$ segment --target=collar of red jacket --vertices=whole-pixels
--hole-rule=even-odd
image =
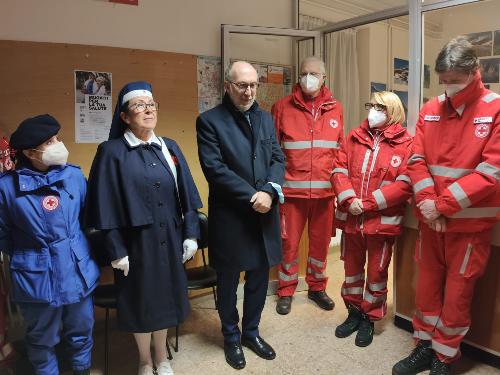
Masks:
[[[332,108],[336,105],[336,101],[333,96],[330,90],[324,84],[321,88],[320,93],[314,98],[316,107],[328,110]],[[308,108],[306,102],[310,101],[310,99],[306,99],[305,95],[304,95],[300,86],[300,83],[296,83],[293,88],[292,95],[295,104],[302,108]]]
[[[406,130],[400,123],[396,123],[388,125],[381,129],[370,129],[368,124],[368,120],[366,118],[355,131],[358,136],[366,140],[366,137],[370,137],[370,138],[378,132],[383,134],[384,138],[389,139],[395,139],[405,135]]]
[[[477,72],[474,74],[472,82],[462,90],[455,95],[449,99],[451,105],[455,110],[465,104],[465,106],[474,101],[483,94],[484,86],[481,80],[481,76],[479,71],[475,71]]]

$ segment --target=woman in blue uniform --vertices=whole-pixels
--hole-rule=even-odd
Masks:
[[[139,350],[139,375],[153,375],[153,362],[150,351],[151,336],[154,342],[154,364],[159,375],[173,374],[166,352],[167,327],[174,327],[186,318],[189,308],[186,276],[182,264],[196,253],[199,234],[198,218],[196,210],[202,206],[199,195],[182,152],[173,140],[156,136],[154,132],[157,123],[158,105],[153,98],[151,86],[145,82],[131,82],[120,91],[108,141],[99,146],[90,172],[87,211],[87,225],[105,231],[106,245],[112,266],[116,269],[115,280],[118,290],[117,304],[119,329],[133,333]]]
[[[88,375],[91,362],[93,315],[93,306],[91,294],[97,283],[99,272],[97,265],[91,257],[87,241],[82,231],[79,218],[85,201],[86,181],[79,167],[67,163],[68,152],[63,143],[57,137],[60,127],[56,119],[49,115],[40,115],[23,121],[10,138],[10,146],[16,150],[16,169],[0,175],[0,249],[10,256],[10,267],[12,282],[12,298],[20,305],[26,324],[26,345],[29,358],[37,375],[58,375],[59,371],[54,348],[61,339],[65,340],[74,374]]]

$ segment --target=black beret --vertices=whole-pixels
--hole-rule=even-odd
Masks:
[[[10,145],[13,149],[20,150],[35,148],[43,143],[58,133],[60,129],[60,125],[56,119],[48,114],[44,114],[23,120],[11,136],[9,141]]]

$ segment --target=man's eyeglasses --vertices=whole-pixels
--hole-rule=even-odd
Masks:
[[[158,111],[159,109],[159,102],[155,102],[147,103],[140,102],[127,107],[135,113],[140,113],[146,111],[147,109],[153,111]]]
[[[299,75],[299,78],[301,78],[305,77],[309,74],[319,79],[323,77],[324,75],[323,73],[311,72],[304,72]]]
[[[365,105],[364,105],[366,110],[371,110],[369,109],[373,108],[377,111],[383,111],[387,109],[387,106],[381,104],[375,103],[365,103]]]
[[[238,82],[228,81],[232,84],[239,90],[243,92],[250,88],[251,91],[255,90],[259,87],[259,83],[257,82],[248,83],[242,82]]]

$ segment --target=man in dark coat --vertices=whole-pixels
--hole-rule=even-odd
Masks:
[[[275,358],[275,351],[259,335],[258,327],[266,296],[269,277],[269,268],[281,261],[281,241],[278,202],[283,200],[281,189],[284,177],[284,157],[277,142],[271,114],[261,110],[255,100],[258,83],[258,74],[249,63],[240,61],[233,63],[226,75],[225,88],[226,93],[222,104],[200,115],[196,121],[199,158],[205,176],[209,184],[209,250],[210,262],[217,272],[218,311],[221,320],[226,361],[235,369],[242,369],[246,364],[241,345],[247,346],[261,357],[269,360]],[[238,328],[239,316],[236,306],[239,277],[241,271],[245,271],[245,278],[242,331]]]

